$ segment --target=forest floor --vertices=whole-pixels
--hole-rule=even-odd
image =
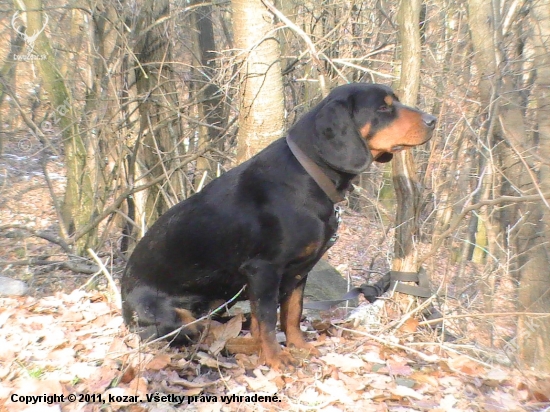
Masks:
[[[223,350],[229,338],[245,335],[240,316],[225,324],[212,324],[209,335],[198,345],[171,349],[162,342],[145,345],[125,329],[116,298],[102,274],[94,277],[61,270],[53,261],[65,259],[61,250],[43,240],[26,236],[16,225],[38,230],[55,230],[57,219],[37,155],[27,146],[7,144],[0,160],[0,228],[0,275],[25,280],[30,287],[26,296],[0,297],[0,411],[70,412],[75,411],[264,411],[550,411],[550,378],[517,368],[509,361],[503,348],[486,349],[481,330],[468,324],[468,333],[448,343],[430,328],[423,327],[414,317],[408,318],[391,310],[391,296],[385,300],[375,322],[367,325],[348,322],[343,311],[323,314],[324,322],[304,321],[308,337],[322,353],[316,357],[303,357],[301,365],[294,370],[280,373],[258,365],[258,356],[245,354],[229,355]],[[340,232],[340,239],[328,255],[328,260],[357,285],[366,280],[368,269],[387,270],[388,235],[366,217],[347,211]],[[118,279],[124,263],[107,249],[99,255],[114,278]],[[48,167],[55,190],[60,192],[63,184],[62,166],[51,157]],[[50,265],[32,265],[29,259],[52,260]],[[63,395],[63,399],[37,398],[44,395]],[[500,330],[503,336],[511,334],[504,323]]]

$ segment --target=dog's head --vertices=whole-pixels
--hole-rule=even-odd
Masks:
[[[358,174],[367,168],[373,160],[379,162],[389,162],[393,157],[393,153],[425,143],[430,139],[436,122],[436,117],[416,109],[402,104],[389,86],[376,84],[350,84],[335,88],[312,112],[309,120],[314,122],[314,139],[312,143],[321,159],[333,169],[350,174]]]

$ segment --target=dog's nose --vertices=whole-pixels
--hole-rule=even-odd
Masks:
[[[432,129],[435,127],[436,121],[436,117],[432,115],[424,113],[422,116],[422,119],[424,123],[428,128]]]

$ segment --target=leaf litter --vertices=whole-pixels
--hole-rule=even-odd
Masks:
[[[118,309],[101,293],[76,290],[69,294],[61,293],[40,298],[22,297],[0,299],[0,409],[8,411],[173,411],[179,409],[202,411],[312,411],[518,411],[535,411],[550,407],[550,378],[531,375],[500,365],[491,366],[465,353],[447,350],[444,345],[414,345],[415,350],[407,351],[409,332],[400,329],[376,335],[376,342],[358,333],[365,327],[359,326],[356,331],[329,326],[321,332],[308,331],[321,353],[319,357],[305,358],[295,370],[280,373],[258,365],[258,356],[247,349],[246,342],[251,342],[243,329],[243,318],[239,314],[226,323],[212,322],[203,343],[174,349],[161,342],[145,345],[134,335],[127,332]],[[103,401],[111,397],[112,402],[60,402],[50,405],[43,403],[32,405],[13,401],[14,394],[27,396],[49,394],[100,394]],[[277,402],[255,402],[258,396],[277,395]],[[243,349],[243,353],[228,352],[226,347]]]

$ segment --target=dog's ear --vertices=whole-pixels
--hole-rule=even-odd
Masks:
[[[350,113],[350,102],[339,100],[333,100],[328,102],[320,109],[315,118],[315,127],[316,137],[315,144],[320,157],[330,166],[337,170],[347,173],[356,175],[363,171],[372,163],[373,159],[370,150],[367,145],[366,141],[362,138]]]
[[[377,157],[376,157],[375,161],[379,163],[385,163],[390,162],[393,158],[393,154],[388,152],[384,152],[386,153],[383,153]]]

